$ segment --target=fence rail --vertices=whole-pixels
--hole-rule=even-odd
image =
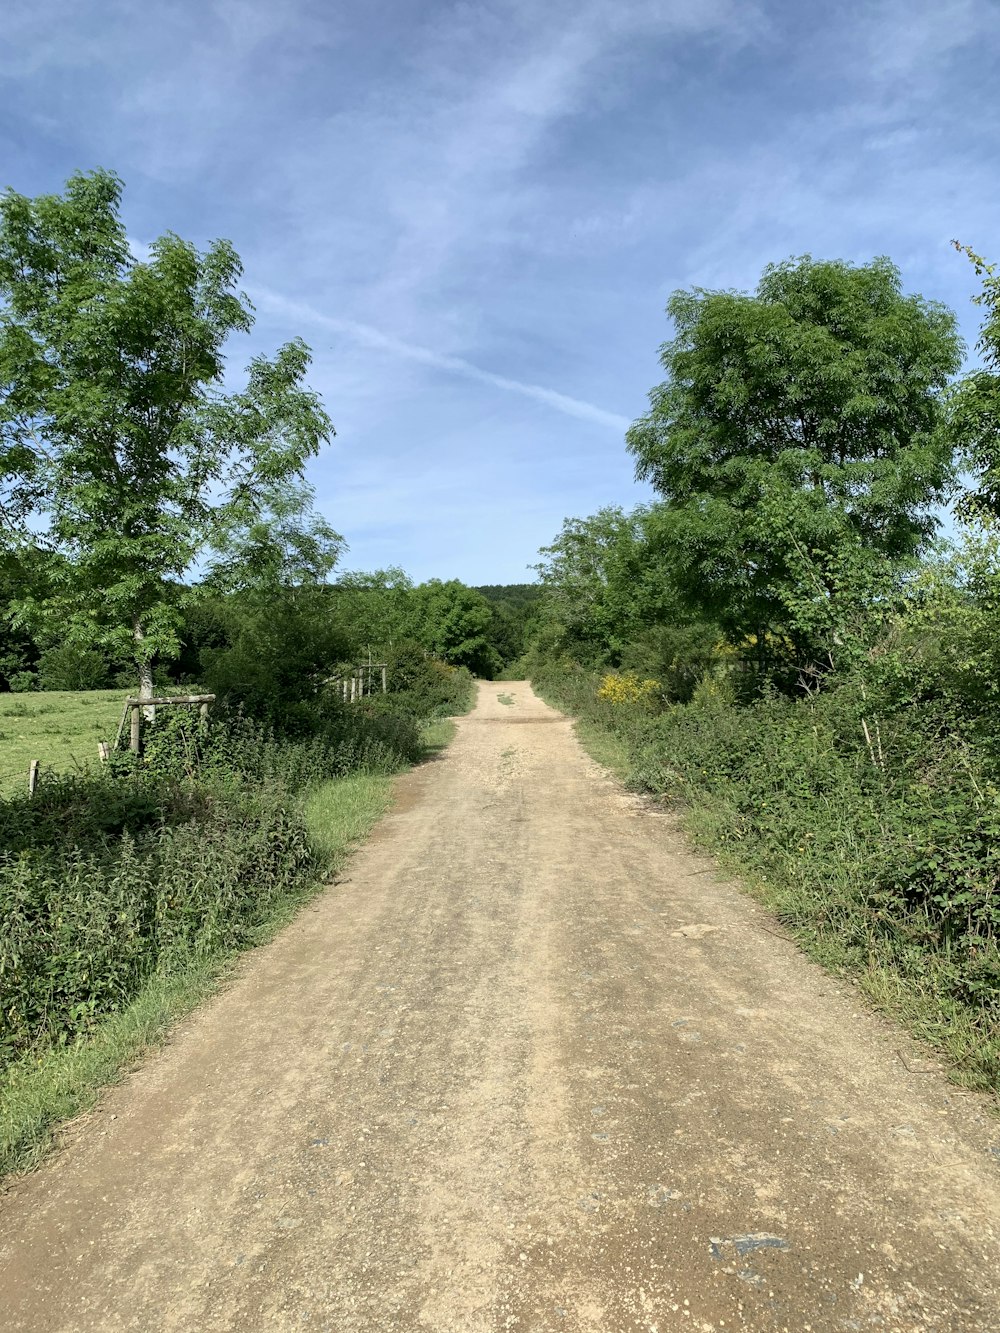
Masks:
[[[345,702],[350,702],[378,692],[387,693],[388,669],[387,663],[376,663],[366,662],[351,667],[327,680],[326,684],[338,691]]]

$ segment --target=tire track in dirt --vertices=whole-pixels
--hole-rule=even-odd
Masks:
[[[1000,1129],[981,1098],[955,1091],[939,1074],[913,1074],[897,1056],[913,1050],[893,1026],[859,1010],[853,994],[767,930],[768,916],[684,848],[669,819],[653,818],[583,754],[568,723],[521,684],[481,685],[479,703],[444,756],[400,780],[396,807],[337,883],[272,943],[247,959],[236,982],[178,1028],[171,1044],[105,1097],[99,1111],[70,1133],[66,1149],[0,1200],[0,1325],[5,1333],[196,1329],[568,1333],[665,1333],[672,1329],[993,1333],[1000,1325]]]

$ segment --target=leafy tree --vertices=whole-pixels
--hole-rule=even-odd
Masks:
[[[443,581],[435,579],[416,586],[412,591],[408,615],[411,635],[429,651],[451,665],[467,667],[474,674],[490,678],[500,665],[499,657],[490,641],[492,611],[489,602],[480,594],[457,580]]]
[[[885,257],[861,266],[802,258],[766,268],[754,295],[729,291],[676,291],[667,306],[676,335],[660,349],[666,380],[650,392],[650,411],[627,432],[639,477],[650,481],[667,503],[658,513],[659,530],[683,604],[723,626],[734,640],[753,634],[759,644],[789,639],[800,661],[825,656],[861,603],[867,603],[919,552],[937,526],[929,507],[945,496],[953,477],[952,445],[944,426],[942,390],[959,367],[962,349],[953,314],[941,304],[902,292],[898,269]]]
[[[555,651],[565,651],[587,662],[618,665],[627,646],[633,643],[644,627],[676,612],[669,581],[662,567],[656,545],[650,539],[653,511],[640,507],[628,514],[617,506],[607,506],[588,518],[566,520],[557,539],[540,552],[544,559],[536,566],[546,595],[549,639]]]
[[[965,491],[959,499],[958,511],[967,519],[994,519],[1000,516],[1000,270],[968,247],[954,242],[957,249],[968,256],[975,268],[977,276],[983,279],[983,289],[972,299],[986,311],[977,347],[983,357],[983,365],[965,376],[956,389],[953,402],[953,420],[957,440],[967,464],[977,477],[977,487]]]
[[[102,654],[96,650],[69,643],[52,647],[41,653],[38,664],[38,680],[40,689],[74,691],[100,689],[109,686],[108,664]]]
[[[203,252],[169,232],[155,241],[142,262],[131,255],[119,212],[122,183],[106,170],[72,176],[64,194],[30,199],[9,190],[0,201],[0,513],[10,541],[33,540],[66,557],[46,601],[25,601],[21,617],[57,620],[67,638],[99,643],[115,657],[132,657],[144,697],[152,693],[152,665],[157,656],[177,652],[178,606],[191,570],[218,545],[231,574],[238,540],[275,573],[276,549],[260,533],[267,515],[289,518],[283,498],[292,484],[300,517],[309,497],[301,490],[303,466],[332,431],[318,398],[303,383],[311,355],[300,339],[251,361],[242,390],[224,393],[224,346],[230,334],[251,330],[253,307],[237,287],[242,269],[232,245],[219,240]],[[276,543],[289,556],[287,531]],[[312,534],[330,547],[330,532]]]
[[[320,711],[328,710],[328,702],[320,702],[321,684],[347,654],[347,646],[329,611],[329,589],[315,582],[285,589],[252,588],[210,601],[213,621],[202,627],[207,639],[200,646],[198,673],[202,684],[255,717],[268,719],[286,731],[311,730]]]
[[[412,632],[410,606],[413,583],[401,568],[391,567],[373,572],[351,572],[340,575],[332,589],[333,614],[350,646],[349,653],[356,658],[370,649],[381,656],[393,645]]]
[[[521,658],[528,650],[536,633],[542,615],[544,591],[539,583],[532,584],[484,585],[473,588],[490,602],[493,614],[489,638],[503,665],[507,666]]]

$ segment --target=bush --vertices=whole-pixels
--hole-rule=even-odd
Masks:
[[[43,786],[33,800],[18,798],[0,805],[0,919],[0,1006],[5,1018],[0,1044],[0,1061],[86,1033],[104,1016],[126,1005],[154,969],[178,970],[188,959],[245,943],[278,901],[305,886],[315,871],[304,824],[277,785],[235,793],[187,793],[155,786],[148,774],[137,774],[127,781],[67,779]]]
[[[471,672],[465,667],[450,665],[433,657],[415,641],[404,641],[390,648],[387,658],[389,694],[385,696],[376,695],[365,699],[363,706],[371,713],[391,712],[415,718],[441,717],[462,713],[470,709],[475,693],[475,683]]]
[[[0,1037],[0,1063],[83,1036],[107,1015],[127,1005],[154,970],[182,970],[191,959],[243,946],[280,903],[310,887],[322,867],[310,848],[301,809],[307,793],[329,779],[356,772],[391,773],[422,756],[422,743],[415,715],[371,712],[332,701],[311,703],[297,735],[222,706],[207,723],[192,709],[161,710],[154,724],[145,728],[143,758],[120,751],[98,776],[50,778],[34,794],[0,802]]]
[[[38,664],[39,687],[43,690],[70,691],[101,689],[109,684],[109,668],[103,656],[99,651],[70,644],[66,644],[45,650],[40,656]]]

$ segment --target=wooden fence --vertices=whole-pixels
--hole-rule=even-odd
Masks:
[[[140,753],[143,721],[153,719],[157,708],[172,706],[197,707],[202,718],[207,718],[210,706],[217,697],[213,694],[157,697],[147,699],[130,697],[126,700],[121,719],[112,749],[116,750],[120,747],[127,723],[129,731],[129,748],[136,754]]]
[[[387,693],[387,663],[378,663],[366,662],[350,667],[343,672],[328,679],[326,683],[340,693],[345,702],[351,702],[376,693]]]

